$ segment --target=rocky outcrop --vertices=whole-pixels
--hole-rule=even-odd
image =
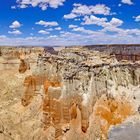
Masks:
[[[109,45],[97,45],[85,46],[85,48],[87,48],[91,50],[103,52],[107,52],[107,53],[112,55],[113,54],[115,55],[118,61],[124,60],[135,61],[133,62],[138,61],[140,60],[140,44],[111,44],[113,45],[109,44],[111,45],[107,44]]]
[[[44,47],[44,53],[48,53],[56,55],[58,54],[57,50],[56,52],[55,49],[52,47]]]
[[[140,66],[139,62],[117,61],[115,55],[108,55],[108,53],[94,51],[85,47],[73,47],[60,50],[58,53],[52,53],[53,49],[49,49],[50,51],[45,50],[41,52],[33,49],[35,53],[26,53],[20,54],[21,64],[17,58],[18,65],[12,70],[13,74],[9,73],[9,70],[6,70],[5,75],[6,79],[4,80],[0,76],[0,81],[6,90],[1,92],[4,97],[3,100],[0,113],[0,120],[3,119],[2,124],[0,121],[0,131],[2,128],[2,135],[0,132],[0,138],[4,139],[10,136],[11,139],[25,140],[23,139],[32,140],[60,140],[64,139],[69,140],[73,140],[77,139],[81,140],[85,140],[108,139],[112,126],[125,123],[125,121],[135,116],[139,117],[138,113],[140,104],[139,103],[140,98],[139,94],[140,74]],[[26,58],[28,59],[30,64],[30,69],[27,68]],[[9,78],[8,84],[6,85],[7,78]],[[11,82],[15,84],[9,86]],[[16,100],[12,98],[16,96]],[[5,131],[3,131],[3,123],[4,127]],[[20,88],[20,91],[16,90]],[[14,89],[12,93],[12,89]]]
[[[104,138],[107,138],[108,129],[109,129],[111,125],[115,125],[123,122],[126,118],[134,114],[133,108],[129,102],[125,97],[124,100],[118,99],[118,95],[117,95],[119,87],[123,87],[127,88],[131,85],[135,86],[139,85],[139,72],[140,65],[135,63],[118,63],[115,57],[109,56],[103,53],[95,52],[82,48],[68,48],[60,51],[58,55],[42,55],[38,60],[38,65],[41,65],[37,69],[47,77],[44,81],[44,87],[45,97],[43,103],[43,120],[45,131],[52,125],[59,133],[56,134],[56,137],[63,137],[67,135],[67,133],[62,134],[62,126],[68,123],[70,126],[69,130],[74,129],[73,131],[78,131],[77,133],[81,134],[84,133],[88,135],[91,130],[90,121],[92,114],[95,118],[94,123],[97,118],[102,121],[98,121],[100,126],[99,130]],[[122,110],[125,109],[125,111]],[[85,139],[85,137],[82,138]]]
[[[25,73],[27,69],[28,71],[30,69],[30,65],[28,61],[28,60],[21,59],[20,61],[19,72],[20,73]]]

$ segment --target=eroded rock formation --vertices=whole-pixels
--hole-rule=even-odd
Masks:
[[[19,73],[25,73],[27,69],[28,71],[30,69],[30,65],[28,61],[29,60],[20,59]]]
[[[139,61],[140,59],[140,44],[111,44],[113,45],[109,44],[111,45],[107,44],[109,45],[97,45],[85,46],[85,48],[89,48],[89,49],[98,51],[103,52],[108,52],[106,53],[115,55],[117,60],[119,61],[124,60],[132,61],[136,62],[134,61]]]
[[[23,140],[25,139],[30,140],[72,140],[87,140],[108,139],[108,134],[111,128],[123,123],[127,121],[130,122],[135,119],[129,119],[133,117],[139,118],[139,103],[140,97],[139,93],[140,77],[140,66],[139,62],[132,62],[126,61],[118,62],[114,55],[110,55],[107,53],[95,51],[85,47],[74,47],[63,49],[55,53],[54,49],[49,48],[49,51],[41,49],[39,50],[31,49],[28,54],[27,51],[22,51],[17,59],[16,63],[18,63],[17,67],[12,72],[15,74],[8,80],[14,80],[15,84],[11,87],[6,86],[6,80],[0,80],[5,86],[6,91],[2,90],[2,95],[5,102],[2,104],[1,119],[4,120],[0,124],[0,129],[7,126],[7,131],[2,130],[2,136],[0,133],[0,138],[4,139],[8,137],[12,139]],[[12,99],[15,93],[17,93],[17,99]],[[29,60],[30,68],[26,62],[27,58]],[[14,87],[13,95],[9,96],[9,95]],[[11,73],[7,74],[7,78],[11,76]],[[6,94],[11,98],[8,101]],[[7,101],[12,103],[7,105]],[[11,117],[12,122],[8,121]],[[8,125],[3,126],[4,122]],[[3,53],[8,57],[7,53]],[[20,91],[16,90],[20,88]],[[9,115],[3,115],[7,113]],[[19,60],[20,57],[21,63]]]

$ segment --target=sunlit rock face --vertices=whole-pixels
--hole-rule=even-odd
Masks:
[[[0,70],[2,75],[0,78],[1,91],[0,100],[0,139],[29,140],[87,140],[108,139],[113,137],[116,131],[112,131],[119,125],[124,125],[131,122],[139,121],[140,99],[139,90],[140,92],[140,66],[139,62],[133,62],[126,61],[118,62],[114,55],[110,55],[107,53],[95,51],[84,47],[72,47],[63,49],[56,52],[53,48],[8,48],[1,48],[0,65]]]

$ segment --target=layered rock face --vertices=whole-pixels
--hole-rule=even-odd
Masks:
[[[1,104],[0,130],[1,128],[0,139],[35,140],[77,140],[75,139],[84,140],[110,139],[110,131],[118,125],[129,122],[135,122],[139,121],[139,105],[140,97],[139,93],[140,77],[140,66],[139,62],[131,63],[133,62],[118,62],[115,56],[107,53],[95,51],[84,47],[72,47],[63,49],[57,52],[53,48],[31,52],[31,54],[23,53],[18,59],[18,65],[14,71],[11,69],[13,76],[7,71],[3,78],[0,79],[1,82],[6,82],[10,74],[9,84],[15,80],[15,85],[9,88],[7,95],[3,94],[1,98],[2,102]],[[8,86],[4,84],[5,86],[2,91],[8,87]],[[11,92],[14,88],[14,90],[11,96]],[[8,95],[10,99],[6,99]],[[16,100],[13,98],[16,97]],[[34,59],[34,63],[32,63]]]
[[[109,54],[114,54],[116,57],[118,61],[125,60],[133,61],[137,61],[140,60],[140,45],[138,44],[126,44],[128,45],[124,44],[114,44],[110,45],[99,45],[85,46],[85,48],[89,48],[89,49],[98,51],[103,52],[107,52]]]
[[[64,99],[69,104],[67,110],[72,107],[72,116],[70,116],[70,120],[76,120],[77,116],[77,108],[80,113],[80,120],[79,124],[76,124],[78,128],[76,131],[80,134],[85,133],[89,138],[89,131],[91,131],[90,124],[90,119],[96,117],[105,123],[99,122],[99,123],[101,134],[103,134],[103,137],[107,138],[108,129],[111,125],[115,125],[123,122],[126,118],[134,113],[133,107],[130,102],[125,96],[123,100],[121,98],[126,95],[125,91],[120,91],[122,87],[127,89],[130,85],[135,86],[139,86],[139,64],[133,63],[132,64],[128,63],[118,63],[114,56],[109,56],[102,53],[96,52],[81,48],[68,48],[59,52],[58,56],[51,55],[47,55],[41,58],[40,66],[45,68],[44,72],[50,80],[54,76],[58,77],[58,79],[61,83],[61,95],[58,102],[63,102]],[[73,121],[68,122],[72,125]],[[94,124],[97,120],[94,120]],[[85,139],[85,137],[82,138]]]

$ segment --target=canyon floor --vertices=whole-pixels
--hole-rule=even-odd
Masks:
[[[113,140],[140,140],[139,130],[140,132],[140,62],[136,61],[124,60],[118,61],[114,55],[89,49],[85,47],[68,47],[54,48],[32,47],[28,48],[16,47],[1,47],[0,60],[0,74],[1,72],[0,81],[0,140],[108,140],[106,139]]]

